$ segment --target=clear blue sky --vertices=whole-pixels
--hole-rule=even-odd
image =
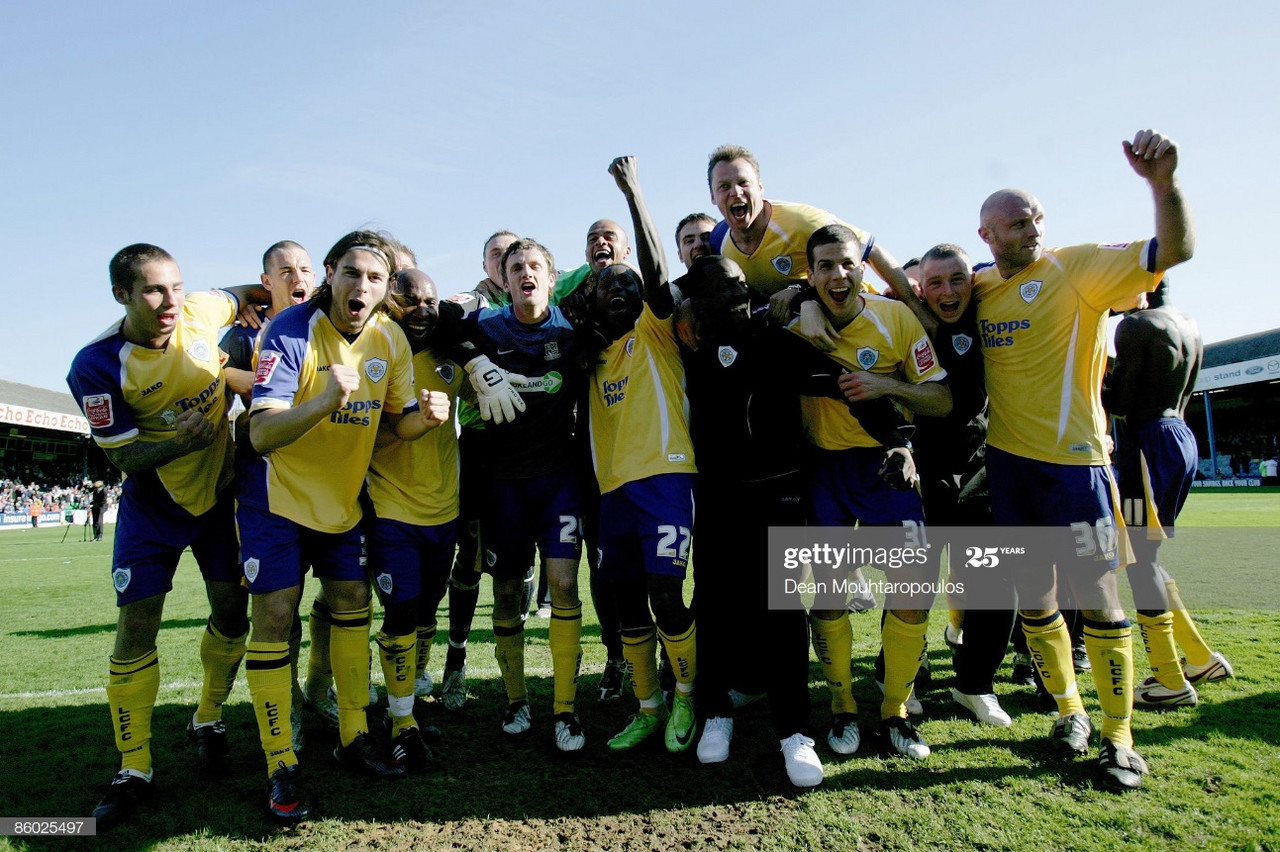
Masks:
[[[318,263],[336,238],[362,224],[387,228],[410,245],[445,295],[475,286],[484,237],[502,227],[535,237],[551,248],[563,269],[582,263],[586,226],[601,216],[628,222],[624,202],[605,169],[616,154],[635,154],[650,206],[665,235],[687,211],[712,211],[705,184],[705,157],[718,144],[736,141],[758,154],[767,197],[815,204],[869,230],[901,261],[940,241],[960,242],[979,259],[990,259],[976,235],[978,206],[993,189],[1018,185],[1038,194],[1048,213],[1048,244],[1143,238],[1153,231],[1150,195],[1122,158],[1120,142],[1141,127],[1157,127],[1180,142],[1182,180],[1198,226],[1197,256],[1172,274],[1177,301],[1197,316],[1211,342],[1280,325],[1280,298],[1267,251],[1276,230],[1280,177],[1270,145],[1279,136],[1273,39],[1280,17],[1274,4],[1137,4],[775,3],[530,4],[522,9],[486,3],[35,3],[0,4],[0,114],[4,118],[1,228],[15,260],[0,321],[0,377],[60,390],[74,351],[119,317],[105,269],[113,252],[134,241],[155,242],[176,255],[189,289],[253,282],[265,247],[282,237],[300,241]],[[671,235],[665,251],[678,268]]]

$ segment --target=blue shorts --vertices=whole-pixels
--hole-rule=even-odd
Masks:
[[[126,488],[119,506],[114,544],[112,579],[119,606],[169,592],[182,552],[190,546],[205,582],[239,582],[241,576],[238,549],[235,536],[234,500],[233,489],[228,488],[211,509],[202,515],[194,516],[171,501],[152,500],[144,505]]]
[[[350,530],[340,533],[326,533],[314,530],[266,510],[240,504],[237,509],[236,518],[240,533],[240,544],[244,573],[251,594],[263,594],[300,585],[309,564],[317,577],[333,580],[364,580],[366,575],[362,560],[362,534],[358,524]]]
[[[817,526],[853,526],[858,523],[869,526],[895,526],[910,521],[921,524],[925,521],[920,494],[915,489],[897,490],[881,480],[879,473],[886,451],[883,447],[836,450],[814,450],[809,476],[809,490],[814,521]]]
[[[574,468],[564,468],[532,477],[517,479],[492,479],[489,499],[483,508],[481,522],[485,569],[499,580],[523,579],[533,562],[535,545],[543,558],[578,560],[581,554],[583,504],[579,476]]]
[[[1062,539],[1074,543],[1062,545],[1055,557],[1059,565],[1086,562],[1109,569],[1119,568],[1119,549],[1117,543],[1116,507],[1119,503],[1119,495],[1109,466],[1064,465],[1028,459],[988,446],[987,468],[993,520],[995,526],[1027,526],[1068,528],[1079,533]]]
[[[368,551],[368,571],[384,602],[409,602],[421,595],[424,588],[443,594],[453,558],[457,523],[452,521],[437,525],[413,525],[394,520],[366,516],[366,539]]]
[[[684,578],[688,568],[694,513],[693,491],[694,474],[670,473],[657,475],[629,483],[600,496],[599,571],[602,577],[611,580],[634,578],[649,574]]]
[[[1198,450],[1194,435],[1182,419],[1170,417],[1125,425],[1120,431],[1120,438],[1115,458],[1125,522],[1132,526],[1164,526],[1167,535],[1172,536],[1175,521],[1187,499],[1198,463]]]

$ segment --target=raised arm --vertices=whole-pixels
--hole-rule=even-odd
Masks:
[[[613,160],[609,167],[609,171],[627,200],[635,233],[637,254],[645,293],[645,300],[655,315],[663,320],[674,313],[674,303],[668,286],[667,267],[660,237],[648,211],[638,180],[635,156],[623,156]]]
[[[1157,249],[1155,260],[1156,271],[1164,271],[1193,257],[1195,240],[1191,215],[1175,173],[1177,168],[1178,152],[1174,141],[1153,130],[1139,130],[1131,142],[1121,143],[1126,157],[1133,170],[1151,186],[1155,209]]]

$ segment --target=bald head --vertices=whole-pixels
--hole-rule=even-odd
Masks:
[[[992,193],[984,202],[980,211],[980,224],[985,226],[993,215],[1011,210],[1030,207],[1042,210],[1041,205],[1034,195],[1024,190],[1013,188],[1007,188]]]
[[[586,260],[594,273],[599,273],[611,265],[625,262],[632,252],[624,229],[615,221],[602,219],[592,224],[588,231],[586,247]]]
[[[1026,191],[1017,189],[1004,189],[994,193],[986,199],[981,208],[979,236],[989,247],[1001,275],[1007,278],[1038,260],[1043,250],[1041,241],[1044,233],[1044,211],[1038,199]]]

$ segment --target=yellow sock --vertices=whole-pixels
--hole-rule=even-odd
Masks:
[[[634,695],[641,701],[641,711],[649,715],[656,715],[661,712],[662,706],[656,659],[656,649],[657,645],[656,628],[652,625],[638,628],[621,628],[621,637],[623,654],[633,686]],[[657,703],[652,702],[655,696],[659,696]]]
[[[1188,665],[1206,666],[1211,660],[1212,652],[1200,633],[1194,620],[1186,609],[1180,595],[1176,581],[1171,578],[1164,582],[1173,618],[1172,630],[1175,641],[1185,654]]]
[[[428,669],[432,647],[437,633],[437,622],[433,620],[429,625],[418,625],[416,633],[417,649],[415,667],[415,678],[421,678]]]
[[[891,611],[886,611],[881,629],[885,663],[884,695],[881,707],[881,720],[894,717],[907,718],[905,703],[911,692],[926,646],[927,623],[913,624],[903,621]]]
[[[1039,619],[1023,617],[1022,622],[1031,658],[1045,687],[1056,700],[1060,717],[1085,712],[1078,690],[1075,677],[1070,635],[1060,611],[1055,612],[1051,617]]]
[[[509,704],[528,699],[524,671],[524,621],[518,616],[510,619],[493,619],[495,654],[506,691]]]
[[[1103,713],[1101,737],[1131,748],[1133,744],[1130,721],[1133,704],[1134,667],[1133,663],[1131,626],[1128,620],[1116,623],[1097,623],[1086,619],[1083,632],[1086,649],[1091,663],[1100,706]]]
[[[330,642],[330,655],[337,694],[341,746],[348,746],[359,735],[368,731],[365,711],[368,701],[370,674],[370,608],[366,606],[355,611],[331,611],[332,623]]]
[[[196,712],[196,721],[201,723],[217,721],[222,717],[222,706],[228,697],[245,651],[248,633],[235,638],[225,637],[214,625],[211,618],[207,623],[201,642],[200,653],[204,674],[201,697]]]
[[[1150,616],[1139,613],[1137,619],[1144,646],[1153,675],[1166,688],[1177,690],[1183,687],[1185,679],[1174,642],[1173,631],[1174,618],[1172,612],[1165,612],[1155,616]]]
[[[152,760],[150,748],[152,711],[158,694],[160,679],[157,650],[153,649],[133,660],[119,660],[113,656],[109,660],[109,676],[107,690],[117,748],[121,754],[121,768],[138,771],[150,778],[152,770]]]
[[[333,681],[330,657],[331,611],[327,604],[317,599],[313,604],[308,623],[311,647],[309,656],[305,690],[306,695],[313,700],[321,699]]]
[[[393,723],[392,736],[398,735],[404,728],[418,727],[413,715],[415,664],[417,638],[415,634],[393,637],[380,630],[376,636],[387,693],[389,713]]]
[[[292,748],[292,732],[290,718],[292,691],[289,684],[290,674],[288,642],[252,642],[248,643],[246,657],[246,676],[259,729],[260,738],[266,759],[268,777],[279,769],[298,764],[297,758]]]
[[[576,695],[576,687],[580,669],[582,654],[581,638],[582,628],[582,608],[580,604],[569,608],[564,608],[553,605],[548,632],[548,638],[553,666],[553,710],[555,714],[573,712]]]
[[[677,690],[686,695],[692,693],[696,676],[696,621],[683,633],[676,636],[670,636],[659,631],[659,637],[671,662]]]
[[[810,622],[812,629],[812,644],[826,678],[831,695],[832,714],[857,713],[857,706],[852,694],[851,675],[852,631],[848,615],[843,613],[834,619],[825,619],[810,615]]]

